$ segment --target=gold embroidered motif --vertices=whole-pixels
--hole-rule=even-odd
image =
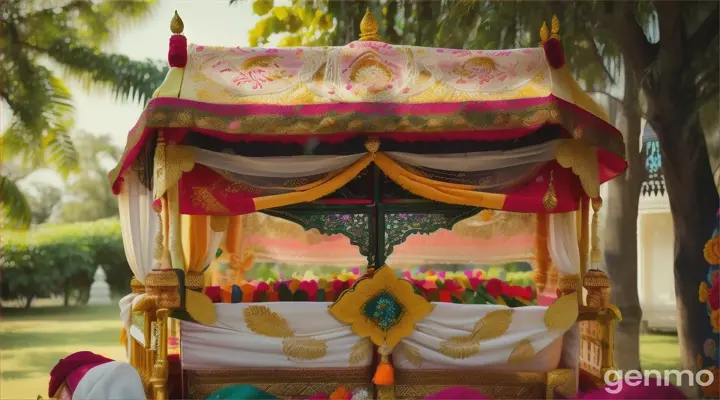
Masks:
[[[368,337],[359,340],[352,348],[349,357],[349,365],[357,365],[367,361],[371,358],[373,351],[373,347],[372,343]]]
[[[571,168],[573,172],[577,175],[584,190],[588,197],[593,198],[599,197],[599,188],[600,184],[599,177],[599,170],[597,156],[597,150],[583,139],[569,139],[562,141],[557,150],[556,157],[557,162],[564,168]]]
[[[327,344],[323,341],[318,340],[311,338],[285,337],[282,342],[283,351],[284,353],[290,361],[315,360],[324,357],[327,353]]]
[[[371,277],[358,280],[353,287],[343,292],[337,300],[330,307],[329,312],[340,321],[351,325],[353,332],[361,337],[370,337],[373,343],[378,346],[387,346],[392,348],[398,344],[400,340],[411,335],[417,322],[428,316],[435,306],[423,297],[415,293],[412,283],[407,280],[399,278],[389,266],[385,265],[377,270]],[[392,299],[404,310],[388,328],[383,330],[378,322],[370,319],[364,312],[365,305],[380,296],[385,296]]]
[[[327,343],[313,338],[296,337],[293,331],[289,326],[287,321],[281,316],[273,311],[267,306],[248,306],[244,312],[244,317],[246,325],[251,331],[259,335],[276,338],[282,338],[282,349],[288,360],[295,362],[302,360],[314,360],[324,357],[327,353]]]
[[[544,319],[545,325],[548,330],[568,330],[577,320],[579,309],[577,296],[573,294],[568,294],[560,297],[552,303],[545,313]]]
[[[510,355],[508,359],[508,363],[515,363],[525,361],[530,359],[536,355],[535,349],[534,349],[530,340],[525,339],[517,343]]]
[[[513,310],[509,309],[491,311],[488,313],[475,324],[472,331],[469,335],[452,337],[441,343],[439,350],[440,353],[455,359],[464,359],[475,355],[480,352],[480,341],[493,339],[502,336],[508,329],[512,321]]]
[[[215,197],[208,189],[203,187],[199,188],[193,187],[190,199],[193,206],[200,208],[205,212],[217,214],[228,214],[229,210],[221,203]]]
[[[508,329],[512,321],[513,311],[511,308],[506,310],[498,310],[489,312],[477,322],[473,329],[471,336],[473,340],[477,341],[490,340],[502,336]]]
[[[244,317],[247,327],[253,332],[259,335],[278,338],[285,338],[294,336],[294,332],[290,328],[286,320],[266,306],[248,306],[244,312]]]
[[[204,325],[212,325],[216,320],[216,309],[210,298],[203,293],[197,292],[192,290],[186,289],[185,294],[185,304],[187,313],[197,322]]]
[[[171,144],[164,145],[159,138],[155,156],[154,163],[155,169],[153,181],[153,195],[155,200],[159,199],[168,191],[176,185],[184,172],[188,172],[192,170],[195,164],[194,157],[194,152],[191,147]]]
[[[440,344],[439,351],[442,354],[450,358],[457,359],[465,359],[477,355],[480,351],[480,346],[479,341],[475,340],[470,336],[455,336],[457,337],[452,337]]]
[[[414,366],[418,368],[422,366],[424,362],[422,355],[419,350],[415,347],[405,342],[401,342],[399,345],[399,349],[400,353]]]

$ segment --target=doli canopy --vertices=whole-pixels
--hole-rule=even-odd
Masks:
[[[564,212],[577,209],[583,191],[591,198],[599,197],[599,184],[619,175],[625,168],[622,134],[609,124],[603,111],[579,86],[562,62],[562,51],[556,46],[501,51],[440,49],[392,45],[374,41],[358,41],[342,47],[263,49],[193,45],[171,48],[171,57],[176,63],[130,133],[119,165],[109,175],[115,191],[119,193],[123,172],[133,166],[147,174],[146,182],[152,181],[155,201],[177,185],[178,208],[181,214],[234,215],[320,199],[349,183],[374,162],[391,180],[417,196],[441,202],[521,212]],[[172,39],[183,42],[184,36],[176,35]]]
[[[625,170],[623,137],[609,122],[599,106],[583,92],[564,64],[556,19],[551,30],[543,29],[539,48],[497,51],[426,48],[385,44],[377,35],[377,23],[368,12],[361,26],[361,40],[341,47],[266,49],[188,45],[178,16],[173,20],[169,54],[170,72],[129,134],[124,154],[109,178],[119,198],[122,232],[129,263],[138,282],[135,293],[121,300],[121,312],[132,337],[128,350],[153,383],[155,397],[164,398],[167,318],[171,310],[183,318],[182,364],[191,386],[203,380],[209,369],[263,367],[274,382],[278,368],[320,368],[317,374],[367,383],[367,369],[376,363],[371,355],[356,364],[348,353],[377,346],[379,357],[373,383],[390,390],[394,383],[389,355],[397,345],[392,361],[403,371],[417,370],[398,377],[397,392],[412,391],[441,375],[420,365],[444,370],[503,365],[508,368],[533,368],[539,389],[573,394],[581,361],[579,342],[592,344],[590,361],[582,365],[596,376],[612,365],[612,328],[619,314],[608,302],[607,279],[599,270],[588,271],[588,260],[597,260],[597,216],[600,185]],[[330,236],[341,232],[366,260],[370,270],[330,303],[213,304],[203,292],[203,274],[222,242],[232,261],[243,262],[242,244],[254,237],[243,229],[243,215],[259,212],[288,220]],[[558,299],[550,306],[508,308],[504,305],[435,303],[414,292],[412,284],[384,265],[389,257],[403,258],[402,245],[435,252],[452,231],[457,257],[474,257],[460,232],[483,231],[465,220],[489,209],[503,211],[499,215],[535,214],[525,225],[533,229],[537,287],[542,293],[551,259],[559,272]],[[593,343],[580,337],[578,321],[598,322],[591,332],[602,337]],[[130,330],[132,311],[144,313],[144,329]],[[157,339],[148,332],[155,327],[160,331],[158,353],[143,351]],[[595,211],[592,236],[588,233],[590,201]],[[308,235],[297,235],[286,243],[288,249]],[[439,234],[430,242],[414,233]],[[511,235],[528,246],[528,234]],[[547,363],[536,362],[547,348]],[[491,234],[487,244],[497,247]]]

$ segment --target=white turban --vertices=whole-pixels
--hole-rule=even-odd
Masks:
[[[99,365],[89,370],[79,382],[72,396],[72,400],[145,400],[146,398],[141,379],[139,374],[135,368],[124,362],[114,361]]]

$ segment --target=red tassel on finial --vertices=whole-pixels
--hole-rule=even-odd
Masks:
[[[559,40],[555,38],[551,38],[546,42],[543,45],[546,56],[549,63],[554,69],[558,69],[562,68],[565,64],[565,59],[563,51],[562,46]]]
[[[186,66],[187,62],[187,38],[183,35],[177,34],[170,37],[169,45],[168,60],[170,67],[175,67],[182,68]]]

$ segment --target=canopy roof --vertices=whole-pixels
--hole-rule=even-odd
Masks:
[[[254,162],[247,157],[315,155],[354,156],[366,152],[356,139],[372,138],[374,150],[396,151],[382,171],[389,176],[409,173],[443,182],[425,190],[410,190],[394,176],[395,182],[417,195],[436,201],[536,213],[555,171],[556,205],[545,209],[560,212],[576,209],[580,184],[589,197],[599,196],[599,184],[620,174],[625,169],[623,135],[608,122],[604,111],[580,87],[565,66],[556,31],[550,39],[545,32],[542,47],[510,50],[461,50],[392,45],[378,41],[376,23],[368,13],[361,27],[363,39],[340,47],[292,48],[252,48],[188,45],[180,29],[171,39],[170,56],[171,70],[130,133],[119,165],[109,175],[116,193],[122,172],[133,165],[147,174],[159,132],[169,144],[177,143],[195,150],[169,152],[161,158],[177,165],[167,170],[178,170],[181,189],[212,180],[213,188],[238,182],[239,170],[245,183],[268,165],[253,163],[253,170],[233,167]],[[231,215],[259,210],[258,205],[231,207],[248,199],[275,194],[261,188],[283,186],[277,181],[251,185],[257,193],[238,199],[219,200],[218,207],[201,209],[180,205],[180,212]],[[461,159],[472,153],[476,165],[481,165],[484,155],[497,158],[499,152],[506,159],[525,157],[524,161],[506,161],[493,168],[481,166],[472,171],[443,167],[443,157]],[[345,164],[324,159],[307,170],[322,170],[324,175],[303,176],[305,183],[326,181],[351,165],[381,161],[357,158]],[[428,194],[435,190],[447,191],[448,182],[453,182],[453,190],[482,190],[510,196],[495,201],[471,202],[467,193]],[[498,183],[492,188],[478,184],[490,170]],[[160,179],[167,187],[154,188],[157,199],[174,183]],[[463,174],[474,176],[471,182],[457,178]],[[522,149],[534,149],[531,161]],[[426,158],[411,157],[414,153],[424,153]],[[519,177],[510,185],[508,175]],[[222,153],[236,154],[233,160]],[[415,152],[418,143],[426,147]],[[278,157],[272,163],[286,163]],[[572,175],[558,170],[571,169]],[[343,166],[331,171],[330,165]]]

